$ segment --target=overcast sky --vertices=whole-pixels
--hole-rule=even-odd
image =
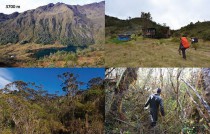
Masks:
[[[46,5],[50,3],[54,3],[54,4],[58,2],[60,2],[72,5],[80,5],[89,4],[95,2],[100,2],[104,0],[0,0],[0,13],[10,14],[17,11],[18,12],[22,12],[30,9],[34,9],[40,6]],[[10,8],[6,8],[6,5],[13,5],[20,6],[20,10],[19,8],[12,9]]]
[[[112,16],[117,17],[121,19],[127,19],[129,16],[133,18],[134,17],[140,17],[141,12],[150,12],[154,21],[161,24],[165,23],[172,29],[179,29],[179,28],[188,24],[191,22],[204,21],[210,20],[210,1],[208,0],[106,0],[106,14]]]

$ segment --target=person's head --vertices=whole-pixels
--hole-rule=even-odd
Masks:
[[[159,88],[157,88],[157,93],[160,94],[161,94],[161,89]]]

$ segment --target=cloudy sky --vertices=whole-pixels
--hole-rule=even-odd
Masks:
[[[89,4],[95,2],[100,2],[104,0],[0,0],[0,13],[10,14],[17,11],[18,12],[22,12],[30,9],[34,9],[40,6],[46,5],[50,3],[54,3],[54,4],[58,2],[60,2],[72,5],[80,5]],[[19,8],[12,9],[10,8],[6,8],[6,5],[13,5],[20,6],[20,10]]]
[[[210,20],[210,1],[208,0],[106,0],[106,14],[112,16],[117,17],[121,19],[127,19],[130,15],[133,19],[133,17],[140,17],[141,12],[150,12],[154,21],[161,24],[166,23],[172,29],[179,29],[179,28],[188,24],[191,22],[203,21]]]
[[[0,68],[0,90],[2,88],[7,84],[11,83],[13,80],[13,76],[11,72],[7,69],[3,68]]]

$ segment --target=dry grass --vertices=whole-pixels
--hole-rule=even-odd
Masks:
[[[29,44],[22,45],[18,44],[4,45],[0,46],[0,64],[2,66],[1,64],[6,64],[3,66],[7,67],[68,67],[95,66],[104,66],[104,50],[102,50],[101,45],[94,45],[89,48],[82,50],[81,50],[77,53],[66,52],[62,53],[52,54],[43,58],[44,59],[39,59],[33,58],[33,54],[32,52],[38,51],[42,49],[58,48],[62,48],[65,46],[57,44],[51,45],[43,45],[31,43]],[[11,55],[16,56],[13,58],[11,58]]]
[[[105,42],[107,42],[105,48],[105,66],[108,67],[125,67],[123,66],[130,67],[209,67],[210,63],[210,42],[205,42],[201,41],[199,44],[199,48],[195,51],[192,47],[186,50],[187,60],[184,60],[181,55],[178,54],[178,51],[179,41],[175,42],[174,41],[173,39],[163,39],[159,40],[155,39],[143,39],[139,37],[137,41],[133,41],[125,42],[118,44],[114,43],[109,39]]]

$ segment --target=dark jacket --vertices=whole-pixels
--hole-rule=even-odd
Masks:
[[[164,106],[163,108],[163,103],[162,99],[159,94],[153,94],[152,96],[151,94],[147,101],[145,105],[146,108],[149,104],[150,106],[150,114],[152,115],[153,121],[157,121],[158,117],[158,113],[159,107],[160,105],[160,111],[163,117],[164,115],[165,117]]]

